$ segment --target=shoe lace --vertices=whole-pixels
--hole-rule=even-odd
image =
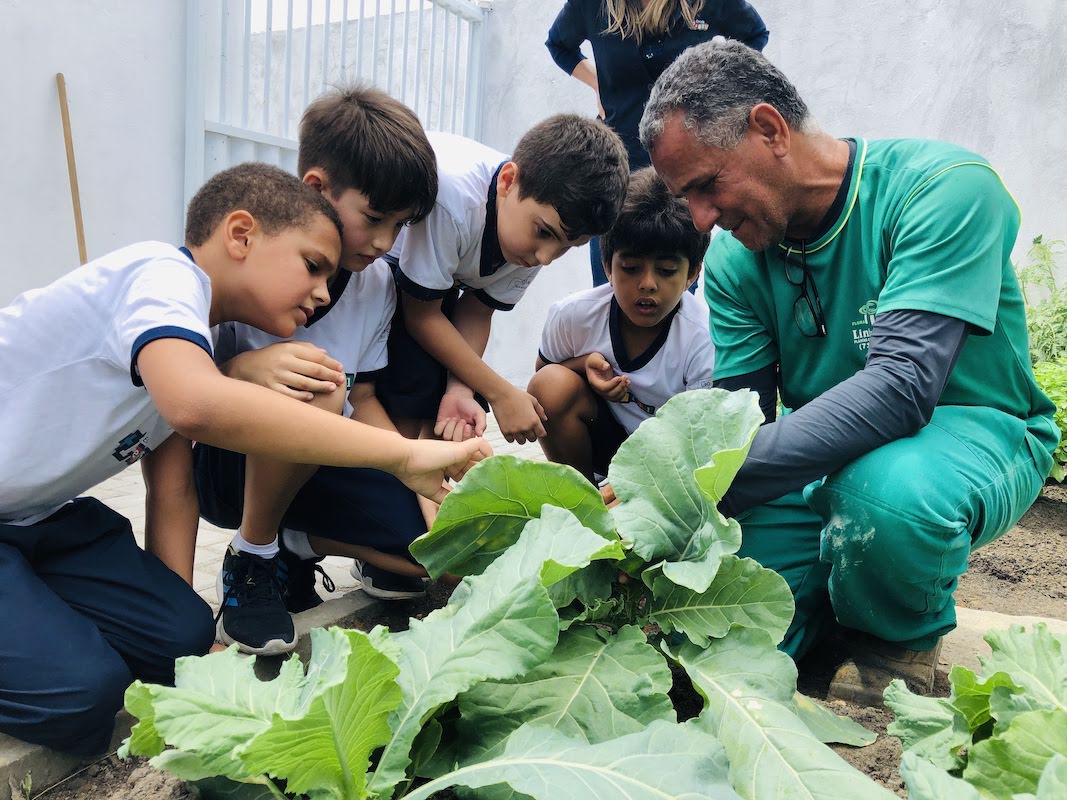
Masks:
[[[282,602],[282,593],[284,589],[284,578],[278,568],[279,558],[266,559],[247,555],[233,560],[229,578],[219,610],[215,618],[217,622],[231,599],[236,600],[239,607],[250,607]]]
[[[323,589],[329,593],[332,593],[336,591],[336,585],[320,564],[316,563],[314,566],[314,571],[318,573],[322,576],[322,583]]]

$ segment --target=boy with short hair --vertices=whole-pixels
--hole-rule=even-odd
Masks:
[[[672,195],[650,167],[633,173],[621,214],[612,229],[600,239],[603,264],[610,283],[566,297],[551,307],[544,327],[535,372],[527,388],[548,413],[547,434],[540,443],[550,461],[570,464],[592,481],[607,474],[608,465],[622,442],[674,394],[711,385],[713,354],[704,306],[686,290],[697,277],[710,236],[694,229],[686,202]]]
[[[437,193],[436,159],[420,123],[410,109],[381,91],[359,85],[324,93],[305,110],[300,127],[298,166],[304,182],[321,192],[338,213],[344,225],[340,270],[331,287],[331,300],[287,341],[238,322],[221,333],[217,355],[224,373],[257,383],[386,430],[396,430],[375,395],[375,381],[387,362],[386,339],[396,302],[390,267],[376,258],[389,251],[402,227],[421,221],[432,209]],[[285,463],[199,445],[196,449],[197,486],[202,516],[218,526],[237,529],[219,575],[219,640],[252,654],[280,654],[294,649],[297,637],[290,614],[321,603],[315,589],[315,563],[325,555],[347,555],[362,559],[365,591],[380,598],[405,598],[423,594],[423,584],[407,555],[407,546],[427,529],[416,495],[390,474],[374,470]],[[395,576],[376,567],[377,563],[410,573]]]
[[[426,435],[431,427],[436,435],[456,439],[483,432],[486,420],[482,403],[487,400],[507,441],[527,442],[544,434],[544,412],[535,397],[513,386],[482,361],[494,312],[513,309],[541,267],[609,228],[618,214],[628,178],[627,154],[617,135],[600,122],[572,115],[558,115],[541,122],[521,138],[511,158],[477,142],[449,134],[430,134],[438,158],[440,187],[436,206],[424,221],[405,230],[390,254],[399,291],[398,310],[389,339],[389,366],[380,385],[381,400],[406,436]]]
[[[29,741],[85,754],[104,749],[126,687],[135,677],[152,683],[172,680],[175,657],[206,652],[214,638],[210,610],[189,586],[198,514],[192,484],[190,438],[274,458],[388,469],[414,488],[439,498],[444,473],[488,453],[485,443],[418,442],[325,414],[273,392],[220,375],[211,357],[210,327],[232,318],[287,337],[328,299],[327,286],[340,252],[340,223],[331,206],[293,177],[268,165],[246,164],[214,176],[190,202],[185,249],[150,241],[115,251],[71,272],[49,286],[24,293],[0,313],[0,481],[0,592],[6,609],[0,653],[0,731]],[[140,459],[147,483],[146,552],[137,547],[128,521],[96,500],[77,496]],[[79,394],[73,414],[68,406],[71,388]]]

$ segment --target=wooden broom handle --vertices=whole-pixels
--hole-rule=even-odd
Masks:
[[[56,80],[58,89],[70,186],[80,263],[84,264],[88,261],[87,256],[80,198],[71,129],[65,81],[63,73],[57,73]]]

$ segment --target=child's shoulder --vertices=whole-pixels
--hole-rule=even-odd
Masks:
[[[437,206],[445,208],[452,213],[460,216],[472,208],[484,209],[488,190],[494,174],[499,166],[508,159],[507,155],[479,142],[454,134],[439,132],[429,132],[428,137],[434,149],[438,167],[439,184]]]
[[[708,327],[709,313],[706,304],[698,297],[687,291],[682,294],[676,318],[686,329],[696,329],[711,338]]]
[[[566,318],[579,319],[609,313],[613,292],[609,284],[598,286],[573,293],[553,303],[550,310],[553,316]]]

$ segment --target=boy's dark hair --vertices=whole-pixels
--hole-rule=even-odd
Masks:
[[[606,271],[610,272],[613,254],[617,252],[665,256],[684,255],[689,261],[688,276],[693,277],[701,267],[703,256],[710,242],[710,233],[701,233],[694,226],[687,202],[671,193],[652,167],[647,167],[632,174],[621,212],[613,227],[600,238],[602,257]]]
[[[342,225],[336,210],[321,194],[284,170],[268,164],[249,162],[219,172],[205,183],[190,201],[186,217],[185,242],[192,247],[204,244],[224,218],[233,211],[244,210],[251,214],[268,235],[307,224],[318,213],[330,219],[341,235]]]
[[[383,213],[396,213],[409,208],[413,210],[412,222],[419,222],[427,216],[435,204],[438,190],[438,178],[435,154],[417,117],[408,107],[381,91],[360,85],[336,88],[319,97],[307,107],[300,122],[298,168],[301,178],[311,169],[317,167],[325,171],[335,198],[349,188],[365,193],[373,209]]]
[[[520,199],[531,197],[537,202],[552,206],[559,214],[561,222],[569,238],[601,234],[610,228],[618,215],[625,193],[629,172],[627,155],[620,138],[602,122],[570,114],[559,114],[547,119],[530,129],[517,144],[511,160],[519,166],[518,181]]]

